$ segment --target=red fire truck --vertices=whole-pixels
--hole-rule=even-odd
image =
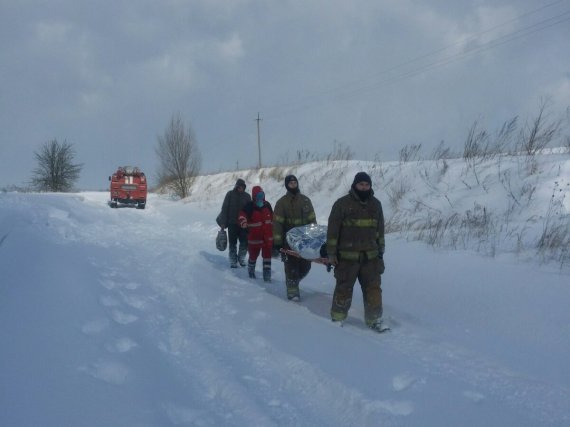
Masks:
[[[146,205],[147,193],[147,181],[145,175],[138,167],[129,166],[119,167],[115,173],[109,177],[110,185],[110,207],[117,208],[119,204],[136,205],[136,209],[144,209]]]

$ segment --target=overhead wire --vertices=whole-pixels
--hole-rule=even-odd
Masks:
[[[479,39],[481,36],[506,26],[514,22],[520,21],[524,17],[535,14],[539,12],[567,0],[558,0],[524,13],[485,30],[475,33],[465,40],[460,41],[432,51],[414,58],[408,60],[396,65],[358,80],[351,83],[345,84],[340,88],[336,88],[325,90],[318,92],[320,94],[339,90],[351,84],[361,84],[363,79],[372,79],[399,69],[419,61],[436,55],[440,53],[460,45],[468,44]]]
[[[313,108],[323,103],[325,99],[347,99],[368,90],[413,77],[462,59],[466,57],[481,53],[529,35],[555,26],[570,20],[570,11],[558,14],[496,38],[478,46],[469,47],[465,50],[417,67],[411,70],[382,80],[377,79],[382,76],[425,59],[435,56],[457,46],[470,44],[477,41],[482,35],[487,34],[528,16],[533,15],[543,10],[556,5],[565,0],[559,0],[530,11],[490,28],[475,34],[467,39],[435,50],[411,59],[366,77],[342,86],[321,91],[298,100],[287,103],[282,103],[281,107],[269,112],[265,115],[265,119],[272,119]]]
[[[570,11],[558,16],[568,15],[566,18],[557,20],[547,25],[540,25],[552,20],[555,18],[550,18],[540,23],[535,24],[523,30],[517,31],[490,41],[482,45],[475,47],[471,47],[462,52],[425,65],[420,69],[412,70],[388,80],[372,83],[355,89],[352,92],[356,93],[371,89],[377,86],[402,80],[422,74],[426,72],[465,58],[470,56],[490,50],[507,43],[554,26],[570,20]]]

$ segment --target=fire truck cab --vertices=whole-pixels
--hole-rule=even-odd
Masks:
[[[113,175],[109,177],[110,185],[110,207],[117,208],[119,204],[136,205],[136,209],[144,209],[146,205],[147,193],[147,182],[145,174],[137,167],[129,166],[118,167],[118,169]]]

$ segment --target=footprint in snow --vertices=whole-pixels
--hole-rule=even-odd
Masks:
[[[414,411],[414,407],[412,402],[406,401],[402,401],[389,400],[385,401],[379,401],[369,402],[366,406],[367,411],[373,411],[386,412],[392,415],[397,416],[408,416]]]
[[[102,306],[107,307],[116,307],[120,305],[120,302],[115,298],[111,296],[106,295],[99,297],[99,301]]]
[[[175,425],[216,425],[215,421],[208,419],[208,414],[202,409],[197,409],[186,407],[171,403],[163,404],[163,409],[171,423]]]
[[[100,279],[100,283],[105,289],[110,290],[114,290],[117,285],[115,281],[107,279],[102,279],[101,281]]]
[[[129,282],[124,285],[125,290],[126,289],[131,290],[135,290],[139,288],[140,286],[140,284],[135,282]]]
[[[142,311],[147,304],[147,299],[146,299],[142,297],[131,295],[122,295],[122,297],[124,301],[127,305],[131,307]]]
[[[117,323],[118,323],[122,325],[126,325],[134,322],[139,319],[138,318],[138,317],[132,314],[122,312],[118,310],[114,310],[111,315],[112,319]]]
[[[110,323],[108,319],[95,319],[84,324],[81,329],[84,334],[89,335],[95,335],[100,333],[108,327]]]
[[[259,378],[248,375],[245,375],[241,377],[246,381],[253,383],[256,383],[263,386],[270,386],[270,383],[266,380],[262,378]]]
[[[255,311],[252,313],[252,317],[257,320],[264,320],[268,318],[269,316],[267,312],[261,311],[257,310],[259,311]]]
[[[484,395],[480,393],[472,391],[463,391],[463,396],[469,400],[475,403],[478,403],[486,398]]]
[[[109,352],[114,353],[124,353],[128,352],[139,345],[133,340],[127,337],[123,337],[115,340],[113,342],[105,344],[105,347]]]
[[[123,384],[128,376],[129,370],[125,365],[114,361],[99,361],[86,366],[80,367],[79,370],[86,373],[92,377],[110,384],[119,385]]]
[[[418,379],[412,375],[408,374],[404,374],[396,376],[392,379],[392,385],[394,390],[398,392],[403,391],[407,389],[417,382]]]

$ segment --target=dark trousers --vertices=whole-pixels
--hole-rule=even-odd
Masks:
[[[230,257],[234,254],[238,254],[237,247],[237,243],[239,240],[239,250],[240,254],[245,254],[247,250],[247,229],[242,228],[237,224],[231,224],[227,226],[228,230],[228,245],[229,249]]]
[[[343,320],[347,317],[352,301],[353,289],[357,279],[362,289],[365,313],[365,322],[369,325],[382,316],[382,302],[381,279],[378,258],[371,259],[373,260],[353,261],[340,261],[335,268],[334,272],[336,283],[331,310],[331,318],[334,320]]]
[[[286,281],[287,295],[290,298],[294,296],[299,296],[299,286],[300,280],[304,278],[309,272],[311,268],[311,262],[304,259],[292,256],[288,256],[286,261],[284,263],[284,268]]]
[[[289,256],[284,263],[284,267],[286,280],[296,282],[297,286],[298,286],[300,280],[304,278],[307,275],[311,268],[311,262],[302,258],[297,257],[293,256]]]

